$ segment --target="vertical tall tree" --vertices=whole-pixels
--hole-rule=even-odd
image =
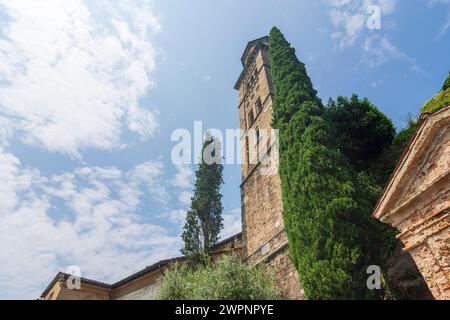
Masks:
[[[181,251],[185,256],[197,256],[209,253],[210,248],[218,241],[220,232],[223,227],[223,220],[222,215],[223,211],[222,200],[220,189],[223,182],[223,168],[220,141],[212,137],[207,133],[205,141],[203,144],[202,153],[198,169],[195,174],[196,178],[194,194],[191,200],[191,207],[187,214],[186,221],[182,238],[184,245]]]
[[[283,212],[292,260],[299,273],[300,280],[308,299],[352,299],[377,298],[381,292],[367,290],[367,266],[380,264],[380,255],[377,245],[377,227],[370,216],[371,208],[367,188],[339,151],[333,147],[334,141],[324,106],[318,97],[304,66],[297,58],[294,50],[276,27],[270,31],[269,50],[275,94],[273,109],[273,127],[280,130],[280,165],[279,170],[282,186]]]

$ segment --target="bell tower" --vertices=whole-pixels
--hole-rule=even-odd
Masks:
[[[241,59],[243,69],[236,83],[235,88],[239,93],[239,113],[241,134],[240,138],[242,162],[241,204],[244,250],[243,255],[246,262],[252,264],[265,263],[276,272],[284,298],[291,299],[302,299],[303,295],[296,271],[288,255],[288,242],[284,227],[282,211],[281,185],[277,167],[270,169],[268,167],[275,165],[273,159],[277,160],[277,136],[271,127],[272,119],[272,105],[274,94],[268,50],[269,46],[269,37],[266,36],[252,41],[247,44]]]

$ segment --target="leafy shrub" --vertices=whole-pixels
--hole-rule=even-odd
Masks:
[[[375,159],[374,163],[370,169],[370,174],[376,181],[379,186],[383,188],[386,184],[399,161],[409,141],[417,130],[419,126],[419,121],[410,115],[407,126],[398,132],[396,136],[391,145],[387,148]]]
[[[449,74],[446,80],[443,85],[442,90],[438,93],[426,103],[422,106],[421,111],[422,112],[432,113],[440,109],[449,105],[450,105],[450,71]]]
[[[450,71],[449,74],[443,86],[442,91],[444,91],[450,88]]]
[[[188,264],[176,265],[166,273],[160,286],[157,298],[160,300],[273,300],[279,298],[279,290],[276,285],[274,279],[274,275],[262,269],[262,267],[249,266],[245,264],[236,256],[227,256],[216,262],[205,266],[200,264],[194,269]]]

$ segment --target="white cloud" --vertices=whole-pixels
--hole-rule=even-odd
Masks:
[[[166,185],[162,176],[163,171],[164,167],[161,161],[154,162],[152,161],[148,161],[137,166],[133,169],[131,173],[131,177],[136,181],[142,182],[147,188],[150,193],[155,196],[156,200],[161,203],[165,204],[169,200],[170,196],[167,190]]]
[[[142,197],[157,198],[157,194],[144,194],[141,184],[152,185],[163,175],[160,161],[149,162],[139,165],[128,172],[123,172],[117,168],[83,167],[60,175],[46,176],[37,171],[24,168],[16,157],[4,151],[0,151],[0,178],[3,182],[0,186],[0,242],[2,246],[0,253],[0,291],[2,298],[37,298],[45,286],[59,270],[65,271],[68,265],[79,265],[84,276],[110,282],[116,281],[129,274],[131,270],[137,270],[158,260],[176,255],[180,246],[179,236],[170,236],[165,228],[146,221],[138,214]],[[144,173],[141,179],[136,179],[136,172]],[[56,206],[55,201],[62,201],[63,205]]]
[[[174,179],[172,179],[171,184],[173,187],[177,188],[176,192],[178,192],[178,199],[181,205],[185,207],[189,207],[191,203],[191,199],[193,195],[192,191],[194,187],[193,184],[194,172],[191,165],[176,165],[176,173]]]
[[[437,38],[441,38],[446,34],[449,29],[450,31],[450,13],[449,11],[446,22],[442,26],[439,31],[437,37]]]
[[[422,69],[416,60],[396,47],[388,38],[385,33],[394,22],[387,18],[394,14],[397,6],[397,0],[326,0],[330,7],[330,15],[332,23],[335,29],[331,35],[336,47],[342,50],[359,45],[362,47],[362,63],[370,68],[376,68],[390,61],[402,62],[407,65],[410,71],[422,75],[427,75],[426,71]],[[376,29],[371,30],[366,26],[371,12],[367,12],[370,6],[375,6],[379,7],[381,16],[381,30]]]
[[[447,12],[447,16],[446,20],[442,25],[439,30],[436,36],[436,40],[441,38],[446,34],[449,29],[450,31],[450,6],[446,6]],[[433,7],[437,5],[450,5],[450,0],[428,0],[428,6]]]
[[[176,210],[171,210],[162,214],[161,217],[164,218],[165,218],[174,223],[180,228],[184,225],[186,217],[187,211],[182,209],[174,209]]]
[[[369,18],[368,8],[373,5],[380,7],[382,21],[388,16],[394,13],[397,4],[397,0],[326,0],[326,1],[330,7],[330,16],[332,23],[336,29],[331,35],[332,38],[338,48],[343,49],[354,46],[359,38],[369,31],[367,27],[367,22]]]
[[[176,168],[177,172],[174,179],[172,181],[172,185],[178,188],[187,189],[192,189],[193,187],[193,181],[194,173],[191,166],[189,165],[177,165]]]
[[[409,71],[423,75],[429,75],[426,71],[421,68],[415,59],[409,56],[400,50],[394,45],[385,37],[377,36],[376,35],[367,38],[364,44],[364,54],[362,60],[368,67],[372,68],[376,68],[381,65],[385,64],[387,62],[392,60],[402,62],[409,66]]]
[[[185,206],[187,207],[190,206],[191,202],[191,199],[193,195],[193,193],[189,191],[182,191],[181,193],[180,191],[178,198],[180,203]]]
[[[156,113],[139,104],[153,84],[151,76],[155,68],[156,51],[149,39],[151,34],[158,31],[161,27],[156,16],[146,2],[113,1],[107,2],[99,0],[90,2],[53,0],[37,1],[18,0],[12,1],[0,0],[0,12],[9,18],[4,23],[0,37],[0,143],[5,146],[13,131],[27,144],[80,157],[80,152],[88,148],[108,150],[123,146],[122,139],[125,129],[138,134],[144,139],[152,135],[157,128]]]
[[[224,222],[224,228],[221,233],[221,239],[225,239],[238,233],[242,231],[241,209],[237,208],[235,209],[224,213],[223,217],[224,219],[223,224]]]
[[[383,85],[384,82],[381,80],[377,80],[372,82],[372,87],[375,88],[380,86]]]

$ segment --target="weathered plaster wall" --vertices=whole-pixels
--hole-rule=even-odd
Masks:
[[[446,107],[427,117],[420,127],[414,139],[408,148],[380,201],[374,213],[375,217],[396,227],[400,232],[398,238],[404,245],[404,250],[412,256],[418,267],[431,292],[436,299],[450,299],[450,107]]]

